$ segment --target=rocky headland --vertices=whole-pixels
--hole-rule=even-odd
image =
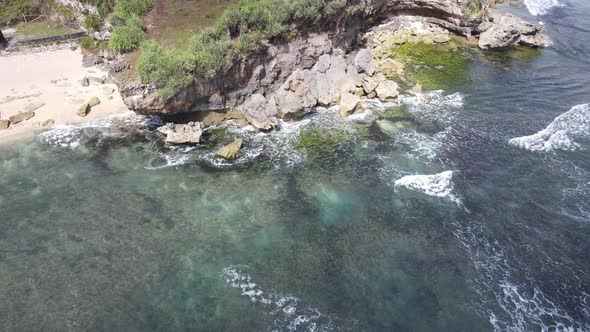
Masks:
[[[265,41],[266,48],[262,51],[254,52],[249,57],[236,59],[227,70],[205,77],[194,77],[188,84],[169,95],[160,94],[158,82],[144,84],[140,81],[120,83],[120,89],[127,107],[140,114],[158,114],[173,122],[199,121],[214,118],[218,121],[229,119],[243,120],[260,130],[272,130],[281,120],[294,120],[310,112],[317,106],[340,105],[340,115],[345,117],[359,110],[361,99],[376,98],[382,101],[395,101],[400,90],[397,78],[403,77],[404,65],[391,56],[391,49],[403,43],[443,44],[458,36],[484,50],[505,50],[516,45],[540,47],[548,45],[548,39],[542,32],[542,26],[529,23],[512,15],[497,15],[492,13],[492,1],[450,0],[378,0],[360,3],[360,10],[333,23],[310,28],[287,41]]]

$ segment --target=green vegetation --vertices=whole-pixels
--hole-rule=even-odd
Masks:
[[[470,0],[468,4],[465,7],[464,11],[467,16],[476,17],[481,17],[484,11],[483,9],[483,5],[480,0]]]
[[[119,53],[124,53],[132,51],[138,47],[146,38],[145,31],[144,33],[143,29],[133,25],[126,25],[121,27],[114,29],[112,36],[109,42],[109,48],[113,51]]]
[[[146,39],[146,35],[143,29],[143,24],[139,16],[148,12],[153,4],[153,0],[124,0],[117,3],[112,14],[108,17],[111,24],[116,27],[113,31],[111,39],[109,43],[109,48],[113,51],[119,53],[123,53],[132,51],[139,47],[142,42]]]
[[[79,32],[79,31],[65,26],[57,22],[48,21],[42,22],[20,23],[12,27],[16,29],[16,30],[19,35],[26,39],[32,39],[48,37]]]
[[[98,30],[102,24],[102,20],[99,17],[91,15],[89,15],[85,17],[84,26],[89,30]]]
[[[213,26],[203,30],[189,40],[186,49],[181,52],[166,51],[153,44],[147,44],[143,47],[138,66],[139,75],[144,83],[154,83],[158,88],[163,99],[169,97],[198,78],[212,78],[226,73],[236,61],[245,59],[250,55],[265,49],[268,42],[275,40],[286,40],[293,36],[307,32],[312,27],[319,29],[323,26],[337,24],[345,18],[358,12],[362,7],[357,0],[242,0],[240,3],[225,10],[221,16]]]
[[[424,89],[429,90],[445,89],[458,87],[470,83],[469,71],[471,62],[471,56],[469,48],[463,45],[458,41],[452,40],[451,42],[441,45],[420,43],[416,44],[406,43],[395,47],[393,57],[397,60],[402,62],[406,67],[406,78],[411,81],[419,83],[423,85]]]
[[[399,106],[393,106],[381,111],[377,111],[377,113],[380,117],[387,118],[393,118],[403,120],[414,120],[414,115],[407,110],[407,106],[403,105]]]

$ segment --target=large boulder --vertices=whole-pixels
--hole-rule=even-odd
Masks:
[[[318,101],[316,88],[318,87],[315,73],[308,70],[297,70],[291,74],[287,80],[277,91],[274,96],[276,101],[277,111],[277,115],[282,118],[293,119],[299,118],[308,113],[316,106]]]
[[[489,23],[481,24],[479,28],[482,32],[478,44],[479,47],[486,50],[495,50],[504,49],[513,45],[518,44],[535,47],[541,47],[549,45],[549,39],[546,35],[542,33],[542,26],[524,21],[520,18],[510,14],[504,14],[494,19],[494,23]]]
[[[244,141],[240,138],[233,141],[233,142],[229,144],[224,146],[214,153],[214,156],[219,158],[223,158],[227,160],[232,160],[236,158],[238,154],[241,149],[243,142]]]
[[[354,58],[354,64],[358,73],[365,73],[370,76],[374,75],[375,69],[375,63],[372,52],[367,49],[360,49]]]
[[[272,96],[269,101],[261,94],[258,93],[253,95],[244,103],[243,110],[244,115],[249,123],[258,129],[263,130],[269,130],[277,126],[278,122],[277,117],[277,111],[275,99]]]
[[[17,124],[21,122],[25,121],[35,116],[35,112],[31,111],[24,111],[26,112],[21,112],[12,116],[9,117],[9,120],[11,124]]]
[[[393,81],[389,80],[381,81],[375,90],[380,101],[386,102],[395,101],[399,93],[398,89],[399,87],[397,83]]]
[[[96,105],[100,104],[100,100],[96,97],[92,97],[89,101],[80,106],[76,114],[81,117],[85,117],[86,116],[90,113],[92,107],[96,106]]]
[[[361,100],[358,96],[347,92],[341,94],[340,101],[339,105],[340,107],[339,113],[341,117],[345,118],[352,114],[359,109]]]
[[[157,130],[166,135],[165,143],[169,144],[196,144],[200,143],[203,130],[200,122],[190,122],[187,124],[168,124],[159,128]]]

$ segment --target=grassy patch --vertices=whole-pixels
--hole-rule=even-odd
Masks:
[[[444,44],[422,44],[424,43],[412,44],[408,43],[397,46],[394,50],[394,58],[406,65],[406,77],[408,80],[422,84],[426,90],[433,90],[454,88],[468,84],[470,81],[470,75],[471,57],[469,48],[455,41]]]
[[[16,29],[16,34],[25,39],[33,39],[56,36],[67,34],[75,33],[80,31],[68,27],[63,25],[58,22],[50,21],[41,22],[20,23],[12,27]]]

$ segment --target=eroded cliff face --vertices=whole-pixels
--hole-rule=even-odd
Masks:
[[[434,42],[445,42],[448,38],[448,31],[467,36],[479,35],[482,26],[489,30],[488,21],[490,3],[482,0],[366,0],[361,12],[333,25],[328,30],[298,37],[285,44],[271,45],[266,51],[253,55],[246,60],[234,64],[226,74],[213,78],[197,80],[170,98],[160,99],[156,87],[139,83],[121,84],[120,89],[127,107],[140,114],[158,114],[171,115],[189,112],[218,111],[232,109],[243,113],[250,123],[261,129],[271,129],[276,122],[277,117],[291,119],[301,116],[317,105],[338,104],[343,94],[348,102],[352,101],[350,94],[372,97],[369,92],[362,92],[362,80],[372,79],[373,73],[369,75],[355,66],[354,59],[358,46],[367,42],[366,34],[374,33],[376,26],[388,26],[380,32],[394,33],[405,26],[398,18],[414,17],[428,31],[435,32],[429,38]],[[320,61],[327,62],[327,70],[317,69]],[[336,85],[337,92],[329,88]]]

